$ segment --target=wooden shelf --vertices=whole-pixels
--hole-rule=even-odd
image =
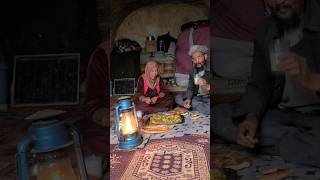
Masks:
[[[161,77],[164,78],[174,78],[174,74],[161,74]]]

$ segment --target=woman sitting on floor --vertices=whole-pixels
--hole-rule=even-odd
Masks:
[[[146,65],[145,69],[145,73],[143,74],[139,77],[137,87],[137,91],[135,95],[135,101],[136,109],[141,111],[146,114],[154,113],[162,111],[166,111],[172,108],[174,102],[173,98],[165,89],[164,84],[159,74],[159,68],[158,64],[154,61],[149,61]]]

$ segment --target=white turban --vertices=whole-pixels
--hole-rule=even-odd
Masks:
[[[207,53],[208,52],[208,48],[206,46],[202,45],[192,45],[189,50],[188,54],[190,55],[188,56],[192,56],[193,53],[198,52]]]

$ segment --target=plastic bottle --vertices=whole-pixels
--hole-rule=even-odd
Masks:
[[[160,52],[165,52],[165,45],[163,40],[160,40],[159,47],[160,45]]]

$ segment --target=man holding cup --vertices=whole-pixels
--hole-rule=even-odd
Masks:
[[[210,112],[210,67],[207,60],[208,56],[207,54],[208,50],[207,46],[199,45],[192,45],[189,50],[188,54],[192,57],[193,68],[191,73],[189,75],[189,81],[186,96],[177,95],[175,99],[177,104],[181,105],[188,109],[193,108],[191,109],[196,110],[205,114],[209,114]]]
[[[271,15],[265,25],[257,35],[254,46],[254,59],[252,65],[252,71],[247,88],[247,92],[235,106],[226,104],[214,107],[214,132],[227,139],[236,142],[244,147],[255,148],[262,150],[279,154],[288,161],[320,167],[320,121],[320,48],[320,0],[265,0],[269,8]],[[227,115],[232,113],[232,117]]]

